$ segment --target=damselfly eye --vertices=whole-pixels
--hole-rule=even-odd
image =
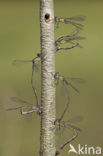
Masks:
[[[39,57],[42,55],[39,53],[36,55]]]
[[[56,15],[55,20],[57,22],[59,22],[59,19]]]
[[[55,156],[59,155],[61,153],[58,151],[56,151]]]

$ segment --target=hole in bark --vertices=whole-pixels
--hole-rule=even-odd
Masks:
[[[50,14],[46,13],[45,16],[45,20],[47,24],[50,20]]]

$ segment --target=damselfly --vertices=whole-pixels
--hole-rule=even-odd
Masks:
[[[15,60],[13,61],[13,65],[18,66],[24,65],[26,63],[30,63],[31,61],[32,65],[32,70],[31,83],[34,94],[36,98],[36,102],[37,108],[39,106],[38,95],[37,97],[37,92],[34,86],[34,78],[33,80],[34,76],[34,71],[36,71],[36,73],[39,69],[39,64],[41,60],[41,53],[38,53],[36,57],[34,59],[30,60]]]
[[[55,42],[56,49],[64,49],[65,50],[74,48],[75,46],[81,47],[78,42],[76,41],[85,39],[85,37],[78,36],[78,34],[80,31],[77,29],[74,32],[69,35],[63,36],[60,37]],[[60,47],[61,46],[61,44],[64,44],[64,43],[71,43],[72,44],[72,46],[66,48],[62,48]],[[59,47],[60,47],[60,48]]]
[[[59,23],[71,24],[77,28],[80,29],[82,29],[84,25],[80,23],[78,23],[78,20],[80,22],[84,21],[86,17],[81,15],[82,16],[76,16],[67,18],[59,17],[56,16],[55,19],[55,23],[58,25],[56,27],[58,28],[59,27]],[[75,22],[76,20],[77,22]]]
[[[24,105],[25,106],[21,106],[13,108],[8,108],[7,111],[10,111],[19,109],[21,114],[23,115],[28,114],[35,112],[40,115],[41,113],[41,107],[39,104],[38,106],[30,103],[21,99],[20,99],[16,97],[12,97],[11,100],[14,102]]]
[[[73,89],[78,93],[79,93],[79,90],[73,85],[72,85],[71,81],[74,82],[72,81],[77,82],[83,84],[81,83],[85,83],[85,81],[83,79],[79,78],[75,78],[69,77],[71,78],[66,78],[63,76],[58,72],[56,72],[54,76],[56,84],[58,84],[60,80],[62,82],[63,86],[64,88],[65,86],[66,91],[68,86],[69,86]]]
[[[79,122],[83,120],[83,117],[79,115],[71,119],[69,119],[69,120],[65,122],[66,121],[61,121],[57,119],[55,120],[54,124],[56,125],[56,129],[57,129],[57,127],[60,132],[63,128],[64,131],[65,127],[67,131],[67,129],[72,131],[73,132],[73,136],[69,139],[68,139],[62,144],[61,144],[59,148],[62,149],[68,144],[70,143],[77,138],[78,134],[78,130],[80,133],[82,131],[81,128],[78,127],[71,124],[72,122],[77,123],[75,122]],[[59,155],[60,153],[60,151],[56,151],[55,156]],[[62,136],[63,137],[64,137],[63,133]]]
[[[85,83],[84,79],[71,77],[67,78],[66,78],[63,76],[58,72],[56,72],[54,76],[56,85],[59,85],[57,84],[61,83],[62,87],[61,89],[63,90],[61,90],[63,95],[67,95],[68,100],[65,108],[60,118],[59,117],[60,122],[63,118],[65,114],[69,107],[70,102],[69,91],[69,86],[75,91],[78,93],[80,93],[78,89],[71,83],[73,82],[77,83],[76,82],[81,84]]]

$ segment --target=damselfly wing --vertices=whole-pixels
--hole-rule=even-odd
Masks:
[[[38,70],[39,70],[41,58],[40,57],[38,53],[37,55],[34,59],[30,60],[15,60],[12,62],[13,66],[21,67],[22,66],[29,63],[32,63],[33,68],[36,73]]]
[[[29,114],[33,112],[36,112],[38,110],[35,105],[23,100],[16,97],[11,97],[11,101],[14,102],[18,103],[20,105],[18,107],[10,108],[7,109],[7,111],[15,110],[19,109],[19,110],[21,114]]]

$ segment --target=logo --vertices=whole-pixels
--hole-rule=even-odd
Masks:
[[[97,146],[97,147],[90,146],[92,147],[90,147],[86,145],[82,146],[79,144],[78,145],[77,149],[75,149],[75,148],[72,144],[68,145],[70,146],[70,148],[68,152],[68,154],[73,153],[82,155],[80,154],[89,154],[87,155],[91,154],[90,155],[94,154],[92,155],[97,154],[98,155],[102,153],[101,147]]]

